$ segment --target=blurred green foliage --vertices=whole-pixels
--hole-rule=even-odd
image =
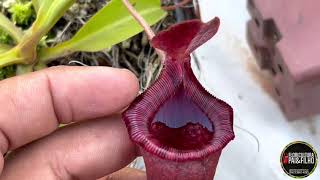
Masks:
[[[8,67],[0,68],[0,80],[7,79],[5,78],[13,77],[15,74],[16,70],[16,66],[6,66]],[[0,28],[0,43],[5,44],[12,45],[14,42],[10,35],[2,30]]]
[[[58,58],[63,57],[75,52],[98,52],[117,44],[143,31],[143,29],[130,14],[121,0],[106,0],[109,2],[88,18],[81,19],[81,26],[76,28],[77,32],[69,38],[63,41],[47,45],[47,41],[50,37],[50,33],[57,23],[78,0],[6,0],[7,4],[4,9],[0,12],[1,22],[0,24],[4,31],[0,31],[0,45],[2,46],[0,56],[0,67],[5,67],[0,70],[0,79],[7,78],[12,76],[34,71],[44,67],[53,60]],[[144,17],[147,22],[152,25],[164,18],[167,13],[161,9],[161,0],[129,0],[140,15]],[[85,1],[88,5],[93,2],[89,0]],[[64,29],[54,33],[64,33]],[[3,5],[3,0],[0,0],[0,5]],[[87,16],[85,11],[80,11]]]
[[[32,23],[35,18],[35,12],[33,8],[32,2],[28,2],[24,3],[22,2],[18,2],[14,4],[8,10],[11,15],[13,22],[18,25],[24,26],[28,26]]]
[[[7,33],[0,29],[0,43],[4,44],[8,44],[9,45],[13,44],[13,40],[8,33]]]
[[[8,66],[0,69],[0,80],[1,80],[15,76],[16,70],[16,66],[12,65],[13,66]]]

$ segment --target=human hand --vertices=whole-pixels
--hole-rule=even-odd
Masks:
[[[0,82],[0,151],[4,154],[9,151],[13,151],[5,158],[0,157],[0,180],[33,179],[98,179],[119,170],[131,162],[137,155],[134,144],[130,141],[124,124],[117,113],[124,109],[136,96],[138,92],[138,81],[129,71],[103,67],[55,67],[26,75],[12,78]],[[113,179],[145,179],[145,173],[126,169],[113,174]],[[59,129],[59,124],[72,124]]]

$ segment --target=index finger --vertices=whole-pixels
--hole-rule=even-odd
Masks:
[[[3,153],[21,146],[49,134],[55,130],[60,123],[68,124],[67,123],[106,116],[115,112],[119,111],[128,105],[136,96],[138,92],[138,82],[134,75],[126,70],[103,67],[57,67],[6,80],[0,82],[0,150]]]

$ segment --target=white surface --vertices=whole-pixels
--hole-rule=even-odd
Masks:
[[[221,27],[218,33],[213,39],[197,50],[197,56],[199,59],[201,70],[200,72],[193,68],[203,86],[214,95],[227,102],[234,108],[235,118],[235,125],[247,130],[254,134],[259,139],[260,149],[259,153],[256,140],[249,134],[238,128],[235,127],[236,139],[229,144],[224,150],[221,156],[216,173],[215,180],[290,180],[294,179],[286,175],[283,171],[280,164],[280,155],[284,147],[291,142],[299,140],[312,144],[320,157],[320,115],[302,120],[292,121],[287,121],[277,104],[265,90],[273,86],[266,84],[266,77],[258,68],[246,42],[246,23],[250,18],[246,8],[246,0],[199,0],[203,20],[207,21],[217,16],[221,18]],[[314,173],[304,180],[320,180],[320,164]],[[139,161],[135,166],[144,169],[141,157]],[[265,81],[263,87],[259,81]]]
[[[218,15],[221,20],[221,27],[217,35],[205,45],[196,51],[201,65],[201,70],[199,76],[200,80],[204,87],[213,94],[229,103],[234,108],[235,116],[235,125],[239,126],[251,132],[259,139],[260,145],[260,152],[257,152],[257,144],[254,138],[247,133],[235,127],[236,139],[226,147],[221,156],[216,175],[215,180],[287,180],[292,179],[285,174],[281,168],[280,161],[280,155],[284,147],[292,141],[301,140],[312,144],[320,156],[320,116],[292,122],[287,121],[281,111],[277,104],[258,82],[257,79],[263,79],[265,75],[251,72],[258,69],[246,42],[246,22],[250,17],[246,8],[246,0],[200,0],[200,5],[203,20],[207,21]],[[320,166],[318,166],[315,172],[305,180],[320,180]]]

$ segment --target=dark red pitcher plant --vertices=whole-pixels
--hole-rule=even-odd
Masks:
[[[152,46],[165,52],[166,56],[164,63],[164,67],[159,77],[155,83],[137,98],[123,114],[123,118],[126,124],[130,138],[138,145],[145,162],[148,180],[212,180],[214,176],[222,149],[235,137],[233,130],[233,111],[231,106],[207,92],[197,80],[191,68],[191,59],[190,54],[197,48],[214,36],[218,30],[220,22],[218,18],[215,18],[208,23],[204,23],[199,20],[192,20],[177,24],[165,31],[161,32],[153,38],[151,42]]]

